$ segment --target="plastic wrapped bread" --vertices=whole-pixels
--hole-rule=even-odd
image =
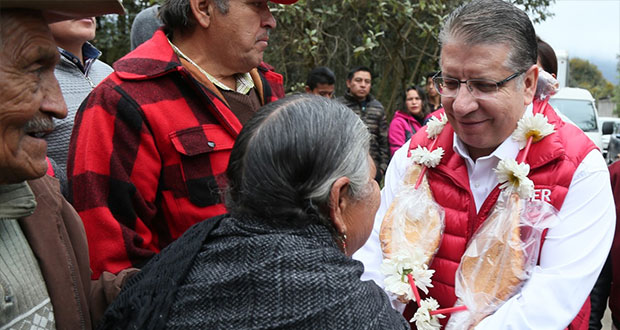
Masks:
[[[557,212],[551,205],[543,202],[520,199],[517,193],[501,194],[493,211],[485,222],[473,236],[462,258],[456,274],[455,292],[458,298],[457,305],[466,305],[468,311],[453,313],[446,329],[467,329],[477,324],[486,317],[496,311],[506,301],[519,292],[538,260],[542,231],[555,222]]]
[[[444,215],[443,210],[434,200],[425,176],[418,189],[414,188],[423,167],[413,163],[408,169],[404,179],[403,187],[390,206],[383,220],[380,232],[380,240],[384,258],[389,258],[395,251],[399,250],[413,254],[415,249],[422,249],[425,257],[425,264],[428,265],[439,248],[444,227],[443,219]]]

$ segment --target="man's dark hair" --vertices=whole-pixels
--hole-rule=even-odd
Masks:
[[[438,72],[439,71],[430,71],[425,74],[426,80],[427,82],[429,78],[433,78]]]
[[[355,74],[357,72],[361,71],[368,72],[372,78],[373,74],[369,67],[363,66],[358,66],[349,71],[349,72],[347,75],[347,80],[351,80]]]
[[[540,62],[542,67],[546,72],[557,75],[557,67],[558,67],[556,54],[551,46],[546,42],[541,39],[537,35],[538,53],[538,59]]]
[[[167,30],[172,30],[177,29],[184,30],[188,30],[195,26],[196,22],[192,12],[189,0],[166,0],[161,6],[159,10],[159,17],[165,25]],[[227,14],[229,7],[229,0],[212,0],[218,10],[223,14]]]
[[[506,68],[515,72],[524,72],[537,63],[537,46],[535,30],[529,18],[525,12],[512,4],[501,0],[474,0],[459,7],[452,12],[447,19],[439,35],[439,40],[442,47],[452,41],[462,42],[468,45],[489,45],[502,44],[509,47],[509,51]]]
[[[312,69],[308,75],[306,85],[311,89],[309,90],[314,90],[318,84],[335,85],[335,76],[333,72],[329,68],[325,67],[317,67]]]

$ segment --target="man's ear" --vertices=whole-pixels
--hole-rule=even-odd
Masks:
[[[330,190],[329,207],[329,214],[333,225],[338,233],[345,234],[347,230],[345,220],[345,213],[350,205],[349,190],[349,178],[345,177],[341,177],[335,181]]]
[[[349,90],[351,86],[351,80],[347,79],[346,81],[346,85]]]
[[[211,20],[214,8],[213,0],[190,0],[190,6],[195,19],[198,25],[202,26],[203,28],[207,28],[211,25]]]
[[[532,101],[534,97],[536,90],[539,72],[538,65],[532,65],[524,74],[524,81],[523,79],[524,87],[524,104],[529,105]]]
[[[307,93],[311,93],[312,91],[309,86],[306,85],[305,88],[305,92]]]

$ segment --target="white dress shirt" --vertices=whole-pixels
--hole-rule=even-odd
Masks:
[[[540,264],[535,267],[530,278],[519,293],[512,297],[493,314],[478,324],[477,329],[564,329],[574,318],[590,293],[608,255],[613,239],[615,224],[615,209],[607,166],[599,150],[593,150],[584,159],[575,172],[563,205],[558,214],[559,222],[548,231],[540,256]],[[376,215],[373,229],[367,243],[352,256],[365,264],[365,270],[361,280],[373,280],[383,288],[384,277],[380,270],[382,255],[379,239],[379,232],[384,215],[402,186],[403,177],[411,161],[407,156],[408,142],[394,154],[386,173],[385,185],[381,193],[381,205]],[[475,162],[469,157],[466,147],[455,134],[453,148],[466,162],[470,186],[478,211],[488,195],[499,182],[493,170],[501,159],[515,158],[519,151],[517,143],[510,138],[505,141],[489,156],[478,158]],[[405,306],[393,299],[393,307],[402,311]],[[531,108],[524,114],[531,117]]]

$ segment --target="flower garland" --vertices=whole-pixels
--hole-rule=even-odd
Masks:
[[[417,328],[421,330],[437,330],[441,328],[438,318],[446,318],[442,313],[450,313],[465,310],[467,306],[458,306],[441,310],[437,301],[431,297],[421,300],[419,295],[418,288],[427,294],[429,287],[433,287],[431,277],[435,271],[428,269],[428,265],[423,262],[424,258],[423,253],[420,249],[415,249],[413,255],[408,255],[402,250],[397,251],[390,259],[384,259],[381,270],[386,277],[385,283],[386,290],[406,299],[416,301],[419,307],[410,322],[415,322]],[[544,101],[541,111],[533,116],[521,118],[518,122],[517,127],[511,136],[518,144],[520,150],[526,149],[520,162],[513,159],[501,160],[494,170],[498,178],[502,192],[507,193],[517,192],[522,199],[529,199],[533,195],[534,189],[533,181],[528,178],[530,166],[523,162],[532,144],[555,132],[555,128],[543,114],[548,101],[548,95]],[[444,153],[444,149],[440,147],[435,148],[437,142],[437,138],[447,123],[447,118],[444,113],[438,118],[433,116],[427,124],[427,137],[433,141],[429,148],[419,146],[414,150],[410,144],[408,155],[415,163],[423,166],[415,187],[417,189],[421,182],[427,168],[434,168],[440,163]]]
[[[494,171],[497,175],[498,181],[503,192],[508,193],[517,192],[522,199],[528,199],[532,197],[534,192],[534,184],[528,177],[530,168],[529,165],[523,162],[518,162],[512,159],[505,159],[500,161]],[[511,136],[513,140],[517,142],[520,150],[528,148],[522,157],[524,160],[531,144],[541,140],[545,137],[555,132],[555,127],[551,124],[549,124],[547,118],[542,113],[538,113],[531,117],[523,117],[518,122],[517,127]]]

